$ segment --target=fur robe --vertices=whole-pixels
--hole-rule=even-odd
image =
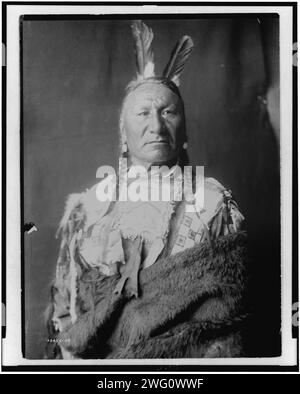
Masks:
[[[82,273],[79,287],[78,298],[82,312],[77,321],[59,334],[50,328],[64,348],[76,357],[85,358],[131,359],[142,358],[240,357],[244,355],[243,348],[242,334],[247,315],[244,303],[244,297],[246,285],[247,260],[246,249],[246,236],[243,231],[214,239],[212,243],[208,241],[170,257],[160,259],[150,267],[141,271],[139,275],[140,297],[136,299],[129,298],[126,294],[118,295],[112,294],[119,279],[118,275],[107,277],[99,273],[98,269],[89,269]],[[60,357],[57,349],[50,349],[49,357]]]

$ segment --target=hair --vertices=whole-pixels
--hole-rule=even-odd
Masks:
[[[121,156],[127,158],[129,157],[128,152],[124,153],[122,151],[124,127],[124,119],[125,105],[128,98],[131,94],[133,92],[139,87],[148,83],[160,84],[165,86],[178,96],[182,107],[184,128],[185,137],[185,141],[187,141],[185,115],[185,111],[183,99],[177,86],[175,83],[168,79],[163,77],[152,77],[147,79],[139,80],[134,80],[130,82],[127,86],[125,90],[126,92],[122,102],[119,121],[119,126],[120,140],[119,140]],[[182,149],[178,157],[178,165],[183,166],[188,165],[189,161],[188,155],[186,150]]]

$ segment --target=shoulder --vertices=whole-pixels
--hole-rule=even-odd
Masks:
[[[208,201],[211,200],[217,203],[218,201],[223,200],[226,190],[226,188],[218,181],[214,178],[205,178],[204,181],[204,191],[205,197]]]
[[[218,181],[215,178],[209,177],[205,178],[204,179],[205,188],[209,190],[221,193],[225,190],[226,190],[224,186]]]
[[[213,178],[204,178],[204,195],[203,208],[200,213],[202,219],[208,226],[212,228],[214,223],[212,222],[217,222],[221,220],[227,222],[225,224],[227,228],[231,227],[233,231],[237,231],[241,226],[242,222],[244,221],[244,217],[239,210],[238,205],[233,196],[231,190],[224,187],[220,182]]]
[[[73,193],[67,196],[63,215],[60,221],[57,233],[58,234],[67,230],[72,230],[73,233],[76,229],[87,229],[91,225],[104,216],[108,209],[110,204],[109,201],[105,202],[100,201],[97,197],[97,188],[100,182],[80,193]]]
[[[207,218],[213,216],[220,206],[224,201],[226,190],[224,186],[220,182],[213,178],[204,178],[204,183],[200,184],[196,186],[196,195],[202,187],[202,207],[201,211],[206,213]]]

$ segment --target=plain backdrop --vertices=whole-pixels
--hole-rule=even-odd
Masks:
[[[136,73],[132,39],[129,20],[85,19],[37,20],[24,19],[21,24],[22,38],[22,94],[23,118],[21,131],[23,140],[24,174],[24,222],[34,222],[39,231],[24,235],[24,313],[25,353],[27,358],[42,358],[47,338],[43,316],[49,297],[50,283],[54,277],[59,244],[55,234],[68,194],[82,191],[96,183],[96,170],[101,164],[117,166],[119,150],[118,126],[120,106],[126,85]],[[181,91],[185,102],[190,160],[192,164],[205,166],[205,175],[214,177],[232,191],[246,220],[250,246],[252,279],[249,296],[249,304],[255,318],[251,329],[252,341],[250,348],[254,355],[274,356],[280,354],[280,189],[278,144],[279,126],[279,111],[277,98],[270,101],[269,110],[265,99],[271,88],[278,91],[279,54],[278,41],[278,17],[253,15],[236,17],[202,17],[187,19],[147,19],[155,34],[153,45],[157,74],[162,71],[178,38],[185,34],[194,38],[195,50],[186,65],[182,79]],[[269,112],[274,128],[270,125]]]

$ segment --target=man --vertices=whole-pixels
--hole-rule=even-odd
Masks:
[[[59,345],[49,357],[78,358],[126,358],[235,357],[243,354],[240,327],[244,314],[243,298],[245,287],[245,234],[239,231],[243,218],[231,194],[219,182],[210,178],[198,183],[196,174],[185,170],[188,163],[184,105],[178,87],[184,64],[192,50],[193,43],[190,37],[184,36],[177,44],[161,77],[155,76],[151,44],[153,37],[152,30],[138,20],[133,25],[138,71],[137,78],[128,85],[120,116],[121,161],[118,186],[113,184],[113,195],[119,198],[105,201],[102,196],[107,179],[83,193],[70,196],[59,228],[62,239],[49,314],[50,335]],[[137,191],[144,190],[147,198],[136,199]],[[169,198],[153,198],[154,193],[160,196],[168,194]],[[204,192],[204,202],[198,198]]]

